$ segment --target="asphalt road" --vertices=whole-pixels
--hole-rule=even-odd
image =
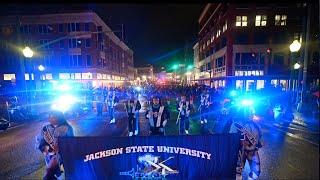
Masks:
[[[319,129],[311,129],[301,126],[301,127],[294,125],[286,126],[272,123],[265,121],[259,122],[262,129],[264,140],[264,147],[259,150],[261,161],[261,175],[260,179],[319,179],[319,140],[314,138],[319,138]],[[0,179],[41,179],[44,168],[44,162],[42,154],[35,148],[35,137],[43,125],[47,123],[45,119],[42,121],[34,121],[9,129],[4,132],[0,132],[0,140],[1,144],[0,149]],[[76,136],[128,136],[127,123],[124,111],[123,106],[118,106],[117,120],[115,124],[109,124],[109,120],[105,117],[97,119],[96,115],[91,113],[77,119],[68,119],[69,123],[73,126],[74,130]],[[177,134],[178,131],[175,125],[175,117],[176,113],[172,113],[172,118],[165,131],[169,135]],[[144,117],[144,112],[140,112],[140,123],[141,135],[145,136],[148,135],[148,128],[146,119]],[[199,122],[194,119],[190,125],[190,134],[198,134],[200,127]],[[217,131],[217,127],[222,128],[221,122],[216,122],[210,121],[207,127],[212,132]],[[244,172],[244,177],[248,172],[248,167],[246,166],[246,172]]]

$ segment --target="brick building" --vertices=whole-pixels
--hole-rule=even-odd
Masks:
[[[32,15],[24,15],[0,17],[0,48],[1,53],[0,60],[0,81],[5,82],[16,78],[17,84],[25,79],[31,85],[34,79],[50,80],[68,80],[91,83],[97,86],[109,86],[120,85],[125,81],[132,81],[134,77],[133,58],[133,51],[125,45],[96,13],[89,11],[84,12],[78,12],[54,14]],[[33,58],[26,58],[22,56],[21,49],[28,45],[34,52]],[[39,72],[37,66],[42,65],[46,68],[43,72]]]
[[[216,87],[221,86],[226,86],[244,89],[256,88],[257,89],[263,88],[266,84],[283,85],[285,89],[294,88],[296,81],[292,80],[297,76],[293,69],[294,62],[303,62],[303,54],[305,38],[306,16],[307,8],[303,3],[269,4],[240,4],[218,3],[216,4],[208,4],[203,11],[199,19],[200,30],[198,35],[199,37],[199,54],[194,54],[200,58],[195,64],[200,70],[198,82],[210,85],[210,72],[211,74],[211,85]],[[317,71],[314,67],[319,64],[319,41],[315,41],[319,36],[319,26],[311,26],[310,35],[309,58],[308,57],[310,77]],[[289,46],[294,40],[298,40],[303,45],[298,53],[290,54]],[[313,6],[311,10],[311,24],[319,22],[319,17],[315,18],[319,10]],[[193,48],[197,52],[197,45]],[[319,79],[315,79],[316,83],[319,83]]]

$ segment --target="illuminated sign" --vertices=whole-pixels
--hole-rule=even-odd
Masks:
[[[102,79],[102,74],[101,73],[97,73],[97,79]]]
[[[81,79],[81,73],[75,73],[75,79]]]
[[[82,73],[82,79],[92,79],[92,74],[90,73]]]

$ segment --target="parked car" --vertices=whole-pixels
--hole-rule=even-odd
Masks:
[[[10,125],[10,124],[9,120],[6,119],[2,117],[0,117],[0,130],[6,130]]]

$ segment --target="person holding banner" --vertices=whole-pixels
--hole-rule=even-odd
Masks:
[[[244,168],[246,161],[248,161],[250,167],[250,171],[248,179],[250,180],[253,179],[257,179],[259,176],[261,171],[260,166],[260,160],[258,151],[262,146],[262,134],[261,129],[257,124],[257,123],[253,121],[253,115],[247,107],[245,107],[240,110],[239,118],[234,120],[234,121],[230,128],[230,133],[241,133],[244,137],[241,141],[241,149],[239,152],[239,156],[237,166],[237,176],[242,177],[242,171]]]
[[[192,108],[192,105],[189,100],[188,102],[186,99],[186,96],[184,95],[181,96],[181,100],[178,104],[177,102],[177,108],[179,113],[178,118],[176,122],[176,124],[179,124],[179,133],[180,135],[186,133],[184,134],[189,134],[189,118],[190,112]]]
[[[168,112],[167,108],[160,103],[160,98],[157,96],[156,96],[152,98],[152,101],[146,113],[146,117],[149,121],[150,129],[150,134],[153,135],[165,135],[164,129],[166,124],[170,117],[169,110]]]
[[[108,91],[108,96],[106,100],[107,105],[108,109],[108,111],[110,119],[110,124],[115,123],[114,111],[114,107],[117,105],[118,99],[116,96],[116,93],[114,89],[110,89],[109,93]]]
[[[138,118],[137,120],[137,114],[141,108],[141,105],[138,99],[135,99],[135,97],[134,92],[130,92],[130,97],[125,103],[125,108],[128,115],[128,124],[129,136],[132,136],[134,131],[134,135],[138,135],[138,131],[136,125],[139,120]]]
[[[43,153],[45,157],[46,167],[45,173],[43,179],[46,180],[57,179],[61,179],[62,170],[61,169],[62,161],[60,153],[59,155],[58,141],[58,137],[73,136],[74,136],[73,129],[68,123],[64,117],[63,113],[59,111],[54,111],[49,114],[49,124],[44,126],[41,131],[40,135],[37,136],[37,148]]]

